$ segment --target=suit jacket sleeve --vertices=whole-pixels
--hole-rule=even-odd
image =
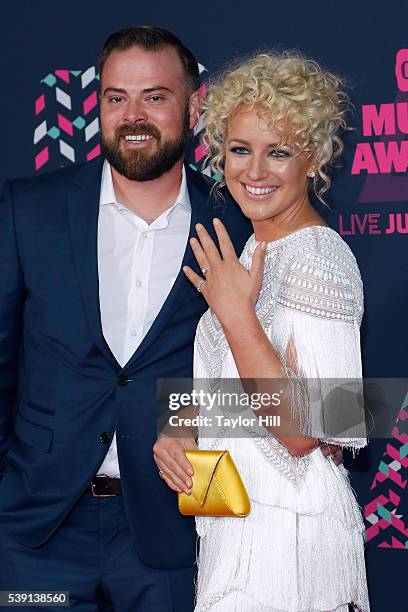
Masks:
[[[6,181],[0,201],[0,479],[3,473],[5,465],[5,459],[9,446],[8,441],[12,424],[12,414],[17,395],[18,375],[18,362],[19,348],[22,332],[22,325],[23,307],[25,292],[23,275],[17,250],[12,189],[11,181]]]

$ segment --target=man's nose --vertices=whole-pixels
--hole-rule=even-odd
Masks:
[[[146,122],[148,117],[146,109],[142,103],[135,101],[130,101],[126,106],[125,113],[123,118],[125,122],[132,124],[140,122]]]

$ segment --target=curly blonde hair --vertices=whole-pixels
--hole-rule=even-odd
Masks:
[[[323,196],[332,183],[327,171],[333,161],[342,154],[343,146],[339,133],[347,128],[346,117],[349,106],[349,98],[343,90],[343,79],[320,67],[315,61],[305,58],[297,51],[259,53],[210,82],[204,107],[206,128],[203,137],[203,142],[208,151],[207,164],[218,178],[217,187],[224,186],[223,171],[225,158],[224,143],[229,121],[236,111],[242,107],[259,107],[260,114],[270,128],[274,128],[281,134],[284,141],[289,143],[299,152],[309,152],[316,171],[313,181],[314,192],[324,204]]]

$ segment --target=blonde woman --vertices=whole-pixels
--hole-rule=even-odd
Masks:
[[[309,196],[313,188],[320,199],[330,186],[329,167],[343,147],[338,133],[345,127],[346,97],[342,92],[340,79],[313,62],[294,53],[256,55],[222,77],[209,88],[205,137],[212,165],[242,211],[252,222],[254,231],[238,260],[225,228],[219,220],[214,221],[219,247],[213,241],[203,226],[197,226],[198,238],[190,242],[203,274],[202,278],[190,268],[184,269],[188,278],[202,293],[210,307],[199,323],[196,337],[194,374],[197,379],[265,379],[305,377],[322,381],[361,378],[359,327],[363,312],[362,282],[354,256],[338,234],[328,227],[312,205]],[[229,449],[250,496],[252,509],[246,518],[201,517],[196,522],[201,537],[196,611],[344,612],[350,609],[369,612],[364,556],[364,528],[360,511],[344,468],[323,457],[312,427],[307,435],[292,438],[271,427],[268,438],[252,431],[239,438],[221,431],[211,438],[199,437],[199,448]],[[364,435],[325,438],[329,441],[354,450],[367,445]],[[185,466],[162,465],[167,479]],[[296,416],[298,423],[312,417],[303,404]]]

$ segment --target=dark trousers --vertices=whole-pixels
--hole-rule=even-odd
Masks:
[[[195,568],[175,570],[158,570],[147,567],[139,559],[133,546],[121,496],[106,498],[95,498],[86,493],[81,498],[59,529],[47,543],[38,549],[31,549],[17,543],[0,527],[0,590],[37,591],[70,591],[70,607],[82,612],[193,612]],[[18,607],[18,609],[29,611],[58,609],[50,606]],[[10,607],[1,607],[0,610],[15,610]]]

